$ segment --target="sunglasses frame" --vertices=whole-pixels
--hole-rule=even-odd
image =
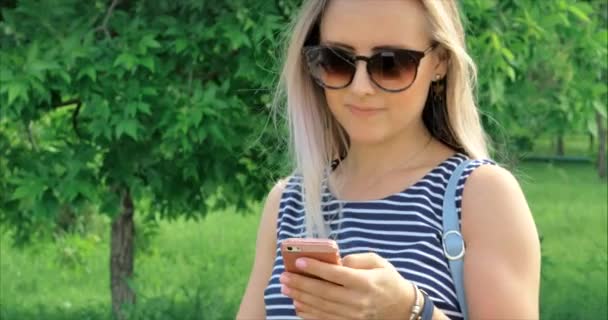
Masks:
[[[342,89],[348,87],[352,82],[357,70],[356,62],[361,60],[366,62],[366,71],[370,80],[379,88],[382,90],[393,93],[401,92],[408,89],[416,80],[420,61],[431,51],[437,47],[439,43],[435,42],[423,51],[397,48],[393,49],[383,49],[369,56],[363,56],[350,53],[348,49],[344,49],[336,46],[322,45],[312,45],[304,46],[302,50],[309,73],[316,83],[325,88],[330,89]],[[410,84],[402,88],[396,89],[387,89],[380,85],[373,77],[370,70],[370,60],[380,54],[385,53],[386,52],[398,52],[407,54],[415,61],[416,65],[414,72],[414,77]],[[345,85],[337,87],[327,85],[319,78],[313,74],[312,69],[310,55],[313,52],[322,49],[328,49],[333,51],[336,49],[343,51],[348,55],[349,63],[355,63],[354,71],[351,75],[349,80]]]

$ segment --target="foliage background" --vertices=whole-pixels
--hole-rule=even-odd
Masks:
[[[259,202],[277,178],[287,174],[284,128],[271,122],[268,105],[280,63],[282,32],[301,1],[234,0],[217,2],[196,0],[120,1],[26,0],[0,2],[0,223],[2,237],[0,316],[8,318],[53,317],[69,310],[72,317],[104,318],[109,315],[108,267],[109,224],[119,213],[125,191],[135,199],[136,267],[132,284],[141,299],[131,312],[132,317],[229,319],[235,313],[250,266]],[[606,316],[606,294],[606,205],[606,182],[595,178],[591,164],[602,152],[598,124],[605,123],[608,94],[606,82],[608,59],[607,2],[599,0],[469,0],[461,2],[469,49],[479,68],[478,101],[485,126],[495,142],[495,158],[534,178],[526,191],[546,242],[563,233],[575,234],[571,244],[582,242],[578,256],[572,258],[574,269],[561,265],[564,252],[543,245],[543,315]],[[587,164],[542,167],[519,162],[532,156],[557,154],[590,160]],[[596,284],[587,300],[580,296],[577,305],[592,304],[591,314],[573,314],[571,296],[548,291],[569,292],[588,283]],[[585,219],[579,224],[559,224],[583,211]],[[589,277],[584,280],[564,282],[565,277]],[[572,202],[546,202],[559,196]],[[213,294],[222,286],[222,300]],[[86,301],[73,292],[86,292]],[[591,193],[571,198],[570,193]]]

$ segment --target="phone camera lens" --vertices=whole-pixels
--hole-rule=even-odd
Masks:
[[[293,251],[293,247],[289,246],[287,247],[288,251]]]

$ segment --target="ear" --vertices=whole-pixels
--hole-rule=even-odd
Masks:
[[[433,72],[435,74],[439,74],[442,79],[447,73],[449,61],[449,56],[450,57],[449,53],[444,47],[440,45],[434,50],[433,55],[435,64]]]

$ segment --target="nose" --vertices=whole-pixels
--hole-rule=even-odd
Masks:
[[[366,68],[367,66],[365,61],[359,60],[356,65],[356,69],[354,77],[350,86],[351,90],[358,95],[369,95],[374,94],[376,89],[373,83],[370,78]]]

